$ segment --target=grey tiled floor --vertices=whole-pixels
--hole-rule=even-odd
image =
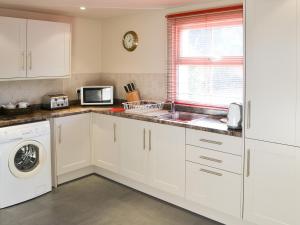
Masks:
[[[106,179],[94,175],[61,186],[54,191],[43,196],[16,206],[0,210],[0,225],[222,225],[207,219],[156,199]]]

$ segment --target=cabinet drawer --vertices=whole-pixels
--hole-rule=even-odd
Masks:
[[[195,130],[191,129],[187,129],[186,132],[186,144],[197,146],[205,148],[217,150],[223,152],[225,152],[238,155],[242,155],[242,139],[243,138],[224,135],[213,133]]]
[[[242,176],[228,172],[223,171],[204,166],[190,162],[186,162],[186,199],[200,204],[209,208],[217,210],[236,217],[240,217],[241,207],[241,194]]]
[[[201,163],[199,164],[205,165],[216,168],[232,172],[241,174],[242,168],[242,161],[241,156],[238,156],[230,154],[220,152],[212,150],[205,149],[198,147],[187,145],[186,146],[186,160],[196,163]]]

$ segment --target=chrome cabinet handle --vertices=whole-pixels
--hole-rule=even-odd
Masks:
[[[117,140],[116,137],[116,125],[114,122],[113,127],[113,138],[115,144]]]
[[[251,153],[249,148],[247,151],[247,158],[246,173],[246,177],[249,177],[250,175],[250,157]]]
[[[200,171],[206,173],[211,174],[217,176],[223,176],[223,174],[221,173],[216,172],[205,169],[200,169]]]
[[[58,141],[60,145],[62,141],[62,125],[59,125],[58,128],[59,133],[58,137]]]
[[[149,146],[148,147],[149,151],[151,151],[152,145],[151,144],[152,140],[150,139],[152,139],[151,134],[151,130],[149,130]]]
[[[201,142],[209,143],[210,144],[221,145],[224,143],[217,141],[216,141],[205,139],[200,139]]]
[[[247,104],[247,129],[250,129],[251,125],[251,101],[248,101]]]
[[[199,158],[210,161],[218,163],[223,163],[223,161],[218,159],[213,158],[205,156],[200,156]]]
[[[144,127],[143,132],[143,148],[145,151],[146,145],[145,140],[146,142],[145,138],[146,140],[146,130]]]
[[[29,66],[29,70],[32,70],[32,53],[33,52],[29,51],[28,56]]]
[[[25,70],[25,51],[22,51],[21,56],[21,69],[24,70]]]

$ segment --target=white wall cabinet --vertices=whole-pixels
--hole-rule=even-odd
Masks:
[[[93,164],[99,167],[118,173],[120,166],[120,147],[119,143],[120,139],[120,134],[119,129],[120,127],[119,118],[101,114],[93,113],[92,116],[92,138],[93,160]]]
[[[90,127],[90,114],[78,114],[80,115],[75,115],[64,117],[54,119],[54,123],[55,133],[54,131],[55,139],[55,147],[57,162],[57,175],[60,175],[80,169],[91,165]]]
[[[0,17],[0,80],[17,79],[51,78],[65,77],[70,75],[71,45],[71,29],[70,24],[56,22],[33,20],[21,19],[6,17]]]
[[[246,140],[246,150],[247,154],[246,161],[245,182],[244,199],[244,219],[258,225],[294,225],[299,223],[300,219],[299,213],[300,205],[300,179],[299,175],[300,167],[300,149],[293,147],[282,145],[252,140]]]
[[[245,133],[247,138],[270,141],[271,142],[294,145],[295,141],[296,108],[297,96],[297,68],[300,64],[297,65],[297,24],[297,0],[252,0],[245,1],[246,5],[246,98],[247,102],[246,109],[246,128]]]
[[[0,50],[1,48],[0,55],[0,79],[26,78],[26,21],[27,20],[23,19],[4,17],[0,17]]]
[[[27,25],[27,54],[28,68],[27,77],[62,77],[70,74],[70,25],[65,23],[60,23],[56,22],[33,20],[28,20]]]

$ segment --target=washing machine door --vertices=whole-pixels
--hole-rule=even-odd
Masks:
[[[31,140],[29,141],[25,141],[17,145],[10,153],[8,165],[11,172],[15,177],[20,178],[27,178],[31,177],[35,175],[41,170],[45,163],[47,155],[45,150],[42,144],[36,141]]]

